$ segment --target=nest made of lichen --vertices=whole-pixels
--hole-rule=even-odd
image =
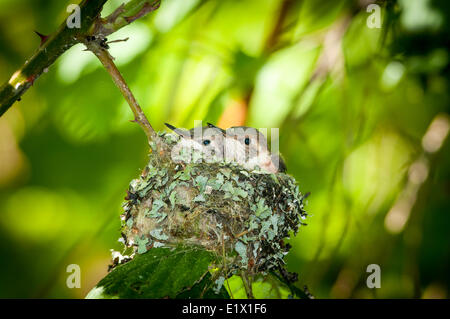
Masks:
[[[304,196],[301,194],[294,178],[286,174],[267,174],[260,171],[248,171],[234,163],[174,163],[169,156],[162,156],[153,144],[149,162],[140,177],[131,182],[124,206],[122,233],[126,246],[134,248],[136,253],[143,253],[154,247],[171,246],[179,244],[190,245],[199,245],[220,255],[231,256],[233,261],[231,267],[255,271],[265,271],[283,264],[283,259],[290,247],[284,243],[291,233],[295,234],[306,215],[303,206]],[[160,137],[165,146],[164,154],[169,154],[170,150],[180,138],[172,134],[160,133]]]

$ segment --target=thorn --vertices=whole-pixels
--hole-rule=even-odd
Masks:
[[[37,78],[37,75],[35,74],[31,75],[26,79],[26,83],[27,82],[31,83],[31,87],[32,86]]]
[[[49,35],[44,35],[38,32],[39,31],[33,31],[40,37],[41,41],[40,46],[42,46],[46,41],[49,37]]]

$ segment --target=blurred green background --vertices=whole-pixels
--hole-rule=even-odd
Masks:
[[[280,129],[280,151],[285,157],[289,173],[297,179],[302,192],[311,192],[306,208],[309,213],[308,223],[291,242],[293,247],[287,258],[288,269],[299,273],[299,286],[307,285],[317,298],[448,298],[450,285],[449,204],[450,150],[447,138],[449,127],[449,1],[419,0],[378,1],[381,23],[380,28],[375,27],[377,10],[368,13],[367,6],[374,1],[326,0],[208,0],[163,0],[160,10],[114,33],[108,40],[130,37],[129,41],[111,44],[111,53],[154,127],[162,131],[164,122],[191,128],[197,119],[225,126],[240,125]],[[137,176],[146,163],[148,148],[145,136],[138,126],[130,122],[132,114],[119,92],[93,55],[78,44],[64,54],[0,120],[0,297],[81,298],[107,273],[111,249],[119,250],[121,205],[129,182]],[[39,46],[39,39],[33,31],[49,34],[67,17],[66,7],[73,1],[49,0],[0,0],[0,82],[5,82]],[[366,285],[368,264],[378,264],[381,268],[381,289],[369,289]],[[77,263],[81,268],[81,289],[68,289],[66,266]],[[122,2],[109,0],[102,13],[108,14]]]

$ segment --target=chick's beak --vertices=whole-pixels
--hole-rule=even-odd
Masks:
[[[170,130],[174,131],[174,132],[182,137],[189,138],[191,138],[191,135],[186,131],[182,129],[177,128],[170,124],[166,123],[164,123]]]
[[[208,127],[216,129],[220,131],[224,136],[226,135],[226,131],[222,129],[221,128],[214,125],[210,123],[207,123],[207,125]]]

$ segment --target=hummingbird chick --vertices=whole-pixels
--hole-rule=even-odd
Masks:
[[[259,168],[266,172],[271,173],[286,172],[286,167],[281,157],[277,154],[271,154],[269,150],[266,137],[255,128],[242,126],[234,127],[224,130],[209,123],[207,126],[193,128],[188,130],[177,128],[167,123],[164,124],[182,138],[173,151],[179,153],[184,149],[202,154],[202,159],[209,163],[219,161],[234,162],[251,171]]]
[[[283,160],[279,154],[271,154],[268,145],[266,137],[259,131],[253,127],[241,126],[230,127],[226,130],[221,129],[209,123],[207,125],[222,131],[225,137],[225,157],[228,159],[234,160],[239,163],[247,169],[252,170],[258,167],[267,172],[271,173],[286,172],[286,167]]]
[[[221,131],[216,128],[208,126],[201,127],[197,127],[187,130],[175,127],[165,122],[166,126],[180,136],[181,139],[174,149],[172,155],[179,155],[183,150],[187,151],[187,156],[192,156],[191,155],[196,152],[200,154],[202,159],[209,163],[223,160],[224,141],[225,139]],[[188,161],[193,159],[189,157]]]

